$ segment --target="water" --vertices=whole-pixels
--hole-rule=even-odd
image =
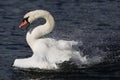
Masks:
[[[0,80],[48,80],[46,79],[53,80],[74,80],[72,79],[79,80],[100,80],[98,79],[107,80],[113,80],[120,79],[120,63],[119,65],[120,59],[120,54],[119,56],[120,50],[120,4],[119,6],[120,2],[119,0],[65,0],[54,1],[44,0],[23,0],[25,1],[17,0],[1,0],[0,3],[0,24],[1,22],[0,29],[0,62]],[[56,21],[56,26],[54,30],[51,34],[48,35],[48,37],[52,37],[57,39],[74,40],[81,42],[78,46],[80,51],[83,52],[83,55],[87,55],[90,60],[92,64],[85,68],[77,69],[72,68],[72,71],[69,67],[68,70],[51,71],[37,70],[27,69],[29,70],[19,69],[15,69],[12,65],[15,59],[18,58],[23,58],[28,57],[32,55],[32,51],[31,50],[27,44],[25,38],[26,33],[18,29],[18,27],[22,19],[23,15],[27,12],[36,9],[44,9],[50,11],[54,17]]]

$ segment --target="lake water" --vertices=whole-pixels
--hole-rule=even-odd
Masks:
[[[101,80],[99,79],[106,80],[115,80],[120,79],[120,0],[1,0],[0,3],[0,57],[0,80]],[[32,51],[31,50],[27,44],[25,38],[26,32],[21,31],[23,30],[18,29],[19,24],[20,24],[24,14],[31,10],[35,10],[38,9],[43,9],[51,12],[51,13],[54,17],[56,22],[56,26],[54,30],[51,34],[47,35],[47,37],[51,37],[56,39],[73,40],[78,41],[81,43],[77,46],[79,51],[83,52],[83,55],[87,55],[90,61],[91,65],[87,65],[87,67],[79,69],[70,69],[66,70],[53,71],[39,70],[25,69],[27,70],[21,69],[17,69],[12,66],[13,63],[16,58],[23,58],[28,57],[32,55]]]

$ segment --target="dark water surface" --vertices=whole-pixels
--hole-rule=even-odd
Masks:
[[[0,0],[0,54],[0,80],[102,80],[115,80],[120,79],[120,0]],[[88,56],[92,65],[83,69],[71,70],[52,71],[32,70],[25,70],[15,69],[12,65],[15,59],[18,58],[23,58],[28,57],[32,55],[32,51],[31,50],[27,44],[25,38],[26,33],[18,29],[18,27],[22,19],[23,15],[27,12],[36,9],[44,9],[50,11],[54,17],[56,21],[56,26],[54,30],[51,34],[47,36],[50,37],[58,39],[73,40],[83,43],[78,45],[79,49],[83,54]]]

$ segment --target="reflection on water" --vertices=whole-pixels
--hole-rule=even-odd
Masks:
[[[120,35],[120,21],[120,15],[119,17],[120,11],[120,5],[119,7],[120,1],[118,0],[67,0],[69,1],[61,0],[57,1],[41,0],[23,0],[25,1],[17,0],[4,0],[6,1],[1,0],[0,3],[0,24],[1,22],[0,29],[0,61],[0,80],[28,80],[32,79],[34,80],[49,79],[54,80],[52,79],[62,80],[67,79],[71,80],[76,79],[86,80],[91,79],[89,80],[98,79],[105,79],[103,80],[114,79],[119,78],[120,72],[120,64],[119,66],[120,58],[119,59],[120,55],[119,56],[120,48]],[[51,38],[70,40],[75,40],[83,43],[78,45],[79,49],[78,50],[82,51],[83,55],[87,55],[91,62],[94,62],[87,68],[75,70],[71,69],[73,71],[63,72],[54,72],[56,71],[51,72],[45,71],[39,72],[33,71],[35,70],[29,71],[17,69],[15,69],[11,66],[16,58],[23,58],[31,56],[32,54],[31,50],[27,44],[25,40],[25,37],[26,33],[18,29],[18,26],[22,19],[23,16],[26,12],[37,9],[44,9],[50,11],[55,18],[56,22],[56,26],[54,30],[51,34],[47,35],[47,37],[53,37]]]

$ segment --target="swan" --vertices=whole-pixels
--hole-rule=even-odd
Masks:
[[[87,61],[86,57],[81,55],[81,53],[73,49],[72,45],[77,45],[78,43],[77,41],[73,41],[59,40],[54,39],[50,38],[45,38],[42,36],[46,35],[52,31],[54,27],[55,23],[53,16],[47,11],[45,10],[33,10],[35,11],[31,11],[24,15],[24,18],[22,22],[19,27],[20,28],[22,28],[28,24],[29,24],[27,27],[28,31],[26,35],[26,40],[28,44],[33,52],[33,54],[32,56],[28,58],[18,59],[15,60],[13,65],[14,67],[25,68],[31,68],[48,69],[59,69],[58,63],[63,63],[65,61],[71,61],[78,65],[82,65],[81,64],[86,62]],[[36,27],[28,29],[29,26],[33,22],[40,18],[44,18],[46,21],[46,23],[42,25],[40,25]]]

